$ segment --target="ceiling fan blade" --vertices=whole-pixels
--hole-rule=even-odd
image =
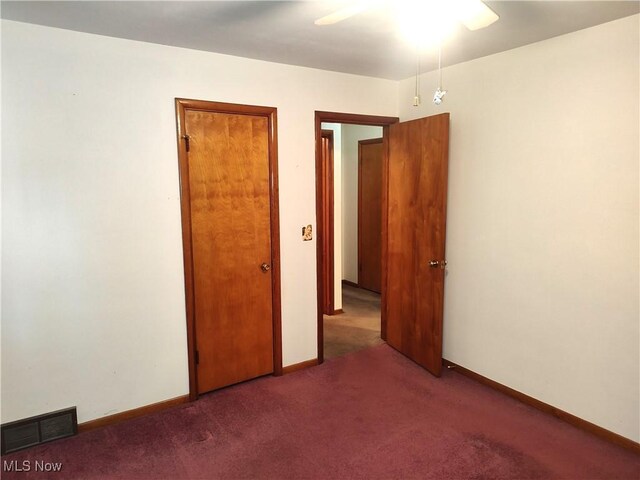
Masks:
[[[463,7],[459,9],[459,21],[465,25],[468,29],[472,31],[484,28],[490,25],[499,19],[499,16],[490,8],[486,4],[479,0],[459,0]]]
[[[340,22],[344,20],[360,13],[366,10],[371,7],[371,2],[359,2],[349,6],[348,6],[338,10],[315,21],[315,25],[331,25]]]

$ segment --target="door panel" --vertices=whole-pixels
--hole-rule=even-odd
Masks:
[[[269,188],[269,127],[267,117],[188,110],[185,114],[185,129],[189,138],[188,158],[193,272],[196,347],[199,359],[197,366],[198,394],[273,372],[272,272],[261,270],[261,264],[271,265],[270,193]]]
[[[382,148],[382,139],[359,141],[359,178],[358,187],[359,191],[358,208],[358,285],[362,288],[381,293],[382,227],[382,181],[383,171]]]
[[[388,250],[386,302],[387,342],[392,346],[438,377],[441,373],[442,357],[442,328],[445,266],[440,263],[434,268],[429,265],[432,260],[442,262],[445,258],[445,239],[449,128],[449,113],[391,125],[389,129],[388,149],[388,195],[387,246]]]

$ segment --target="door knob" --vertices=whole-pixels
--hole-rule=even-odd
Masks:
[[[261,270],[266,273],[267,272],[271,269],[271,266],[269,264],[265,263],[264,262],[261,266]]]
[[[439,265],[441,269],[445,269],[446,265],[447,265],[447,261],[445,260],[440,261],[436,260],[432,260],[429,262],[429,266],[432,268],[437,268]]]

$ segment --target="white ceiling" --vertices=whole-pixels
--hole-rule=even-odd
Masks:
[[[397,80],[409,77],[415,73],[416,53],[397,33],[388,7],[379,7],[332,26],[315,26],[313,21],[348,3],[344,0],[321,0],[317,1],[27,1],[1,1],[1,16],[6,19],[110,36],[221,53],[276,62]],[[450,65],[510,49],[634,14],[640,12],[640,1],[486,1],[488,5],[500,16],[500,20],[486,29],[471,32],[461,27],[453,39],[443,46],[443,65]],[[435,52],[426,52],[422,60],[424,72],[436,68]]]

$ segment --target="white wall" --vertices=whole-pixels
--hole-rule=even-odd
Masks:
[[[450,110],[451,124],[447,238],[448,273],[445,292],[444,357],[483,375],[634,440],[639,441],[639,128],[639,19],[638,15],[445,69],[442,76],[448,93],[440,109],[431,105],[430,96],[437,85],[434,73],[422,77],[424,104],[418,108],[412,107],[414,79],[402,81],[400,91],[401,121]]]
[[[301,241],[300,226],[315,222],[314,110],[343,111],[379,115],[397,115],[397,82],[380,80],[61,30],[3,20],[2,25],[2,208],[2,422],[77,404],[80,422],[188,393],[182,253],[175,126],[174,97],[180,97],[278,107],[282,285],[282,317],[284,365],[316,358],[316,243]]]
[[[342,265],[343,279],[356,283],[358,282],[358,239],[357,235],[358,217],[358,141],[362,140],[382,137],[382,127],[378,127],[344,124],[343,128],[342,141],[342,205]]]
[[[342,220],[342,197],[341,193],[342,175],[342,158],[341,154],[342,128],[342,124],[326,123],[322,123],[321,128],[327,130],[332,130],[334,134],[334,227],[334,310],[342,310]]]

